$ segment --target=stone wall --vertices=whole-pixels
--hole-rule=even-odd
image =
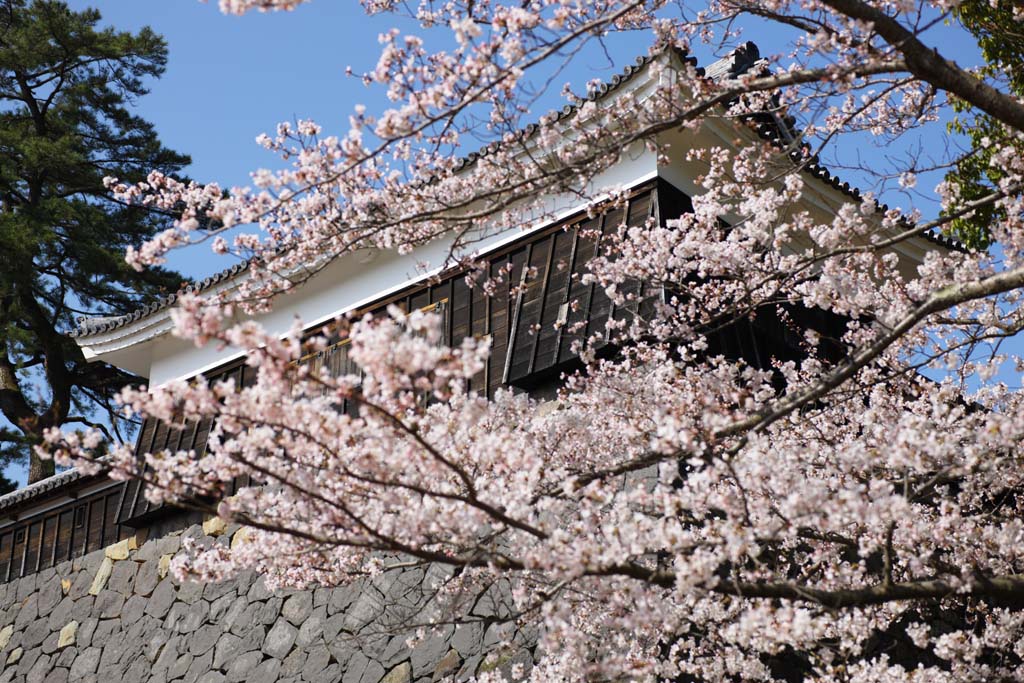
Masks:
[[[137,536],[58,566],[0,586],[0,683],[19,681],[54,683],[81,681],[116,683],[181,681],[188,683],[299,681],[331,683],[404,683],[468,679],[476,672],[497,669],[507,673],[516,663],[531,667],[534,638],[500,617],[508,613],[507,592],[493,589],[465,604],[466,622],[428,635],[410,648],[408,642],[425,609],[430,611],[436,585],[445,578],[440,567],[399,568],[343,588],[272,593],[251,573],[220,584],[179,583],[167,574],[170,558],[179,550],[183,535],[206,539],[204,543],[239,541],[238,531],[213,520],[143,542]]]

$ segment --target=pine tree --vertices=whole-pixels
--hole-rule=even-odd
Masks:
[[[72,11],[65,3],[46,0],[1,0],[0,5],[0,343],[0,407],[7,424],[0,424],[0,456],[3,462],[29,459],[29,483],[52,474],[52,462],[39,460],[30,450],[45,428],[69,424],[107,424],[112,439],[125,431],[114,416],[112,398],[117,389],[139,379],[104,363],[88,363],[69,335],[80,315],[123,314],[155,294],[176,289],[182,277],[166,270],[133,271],[124,261],[125,246],[139,243],[168,225],[169,217],[116,202],[103,186],[104,176],[141,179],[152,169],[174,174],[190,162],[188,157],[163,147],[152,125],[129,111],[134,99],[145,94],[147,81],[163,74],[168,56],[165,41],[148,27],[134,33],[98,27],[102,15],[96,10]]]

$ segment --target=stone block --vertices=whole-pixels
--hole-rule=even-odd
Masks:
[[[72,620],[60,630],[57,645],[57,649],[62,649],[75,643],[79,624],[77,621]]]
[[[270,630],[266,637],[262,647],[262,651],[272,657],[279,659],[284,659],[290,651],[295,642],[298,632],[296,628],[283,619],[279,619]]]
[[[280,660],[272,658],[262,661],[251,674],[248,683],[276,683],[279,679],[279,675],[282,664]]]
[[[25,679],[26,683],[42,683],[50,669],[50,657],[46,655],[41,655],[28,669]]]
[[[87,647],[92,644],[93,635],[98,628],[99,620],[95,618],[88,618],[81,622],[76,634],[77,645],[81,647]]]
[[[9,666],[18,662],[21,658],[24,652],[23,647],[19,646],[11,651],[8,655],[6,659],[6,665]]]
[[[209,671],[199,677],[197,683],[223,683],[226,679],[224,674],[218,671]]]
[[[61,580],[55,576],[42,584],[38,594],[38,609],[40,618],[48,616],[50,612],[60,601],[63,597],[64,593]]]
[[[122,623],[126,626],[130,626],[138,621],[144,615],[148,602],[147,598],[137,595],[132,595],[124,604],[121,611],[121,615]]]
[[[22,601],[21,607],[14,621],[14,626],[15,630],[21,630],[38,619],[39,615],[38,606],[38,594],[32,594]]]
[[[111,619],[120,617],[126,599],[122,593],[112,590],[103,590],[97,596],[92,611],[92,615],[101,619]]]
[[[281,610],[281,615],[294,625],[299,626],[309,617],[312,612],[313,606],[313,597],[311,593],[307,591],[303,591],[292,595],[285,600]]]
[[[211,516],[204,520],[202,527],[203,533],[208,536],[216,537],[224,534],[227,529],[227,522],[218,516]]]
[[[0,629],[0,650],[3,650],[11,640],[11,637],[14,631],[14,625],[8,625]]]
[[[162,579],[168,576],[170,569],[170,563],[173,556],[170,554],[165,554],[160,557],[158,563],[158,577]]]
[[[438,681],[455,674],[461,665],[461,658],[459,654],[456,650],[452,649],[447,652],[443,658],[439,661],[434,670],[432,676],[432,681]]]
[[[385,673],[385,669],[380,663],[375,660],[370,660],[359,681],[359,683],[379,683]]]
[[[230,633],[224,634],[219,631],[219,638],[216,642],[214,650],[213,665],[215,669],[221,669],[231,662],[239,655],[243,653],[243,639]]]
[[[212,650],[204,654],[193,659],[188,671],[183,678],[184,683],[196,683],[200,676],[210,671],[212,662]]]
[[[35,647],[41,645],[51,631],[48,626],[47,620],[39,619],[31,624],[23,631],[22,635],[21,644],[27,648]]]
[[[386,673],[384,677],[381,679],[380,683],[410,683],[411,679],[411,664],[407,661],[399,664]]]
[[[206,625],[199,629],[194,635],[187,639],[189,643],[189,652],[198,657],[211,653],[218,642],[218,638],[223,634],[219,627],[212,625]],[[212,661],[213,654],[210,655]]]
[[[327,648],[321,646],[311,649],[307,654],[306,659],[302,669],[302,678],[308,681],[312,680],[328,667],[331,656]]]
[[[43,683],[67,683],[68,679],[68,669],[64,668],[53,668],[47,675],[43,681]]]
[[[138,568],[137,562],[116,562],[112,570],[108,583],[107,588],[126,596],[131,594],[134,584]]]
[[[171,607],[175,600],[176,594],[176,589],[173,584],[169,579],[163,579],[153,592],[146,609],[146,614],[159,619],[164,617]]]
[[[104,558],[112,560],[127,560],[130,554],[130,546],[135,541],[134,537],[129,537],[106,547],[104,550]]]
[[[281,677],[290,677],[300,675],[307,658],[307,654],[305,650],[297,647],[282,661]]]
[[[78,655],[71,666],[69,677],[72,679],[81,679],[88,675],[96,672],[101,657],[102,651],[99,647],[92,646],[84,649]]]
[[[167,672],[167,676],[169,680],[181,678],[185,676],[191,668],[191,665],[195,658],[191,653],[185,653],[178,657],[170,667]]]
[[[89,587],[88,594],[96,596],[104,589],[113,569],[113,563],[110,557],[104,557]]]
[[[240,683],[249,680],[250,675],[257,667],[263,659],[263,652],[251,651],[240,655],[231,662],[226,671],[226,676],[228,683]]]

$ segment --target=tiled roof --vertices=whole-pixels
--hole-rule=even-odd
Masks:
[[[83,337],[109,332],[150,316],[173,305],[177,300],[178,292],[161,297],[130,313],[120,316],[80,318],[78,329],[71,332],[71,337]],[[755,68],[767,69],[767,63],[761,59],[756,43],[747,42],[725,57],[697,71],[705,77],[717,81],[735,78]],[[792,117],[773,114],[763,120],[754,122],[755,129],[761,137],[786,150],[799,135]],[[653,50],[649,55],[642,56],[588,94],[585,100],[596,101],[625,84],[663,53]],[[801,160],[802,150],[794,150],[790,154],[794,161],[806,163],[806,171],[854,199],[860,200],[860,191],[847,182],[843,182],[815,159]],[[202,292],[239,275],[248,269],[250,262],[241,262],[202,280],[187,285],[183,292]],[[454,168],[460,170],[467,168],[481,158],[494,153],[502,143],[494,142],[479,150],[471,153],[456,162]],[[925,231],[922,236],[946,248],[964,249],[957,241],[937,233]],[[569,104],[551,114],[555,121],[567,119],[578,111],[579,105]],[[518,132],[518,139],[523,140],[535,134],[540,127],[534,123],[526,126]],[[672,48],[681,60],[695,65],[697,60],[678,48]],[[914,225],[909,221],[903,221],[908,228]],[[879,207],[884,211],[889,207],[883,204]]]
[[[12,492],[0,496],[0,512],[6,511],[41,497],[50,492],[80,480],[85,480],[97,475],[85,476],[78,470],[73,468],[56,474]]]

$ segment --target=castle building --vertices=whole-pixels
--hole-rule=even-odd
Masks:
[[[222,543],[233,542],[238,529],[184,510],[149,503],[142,485],[69,470],[0,498],[0,681],[201,681],[305,681],[385,683],[463,679],[478,671],[533,661],[533,635],[503,621],[505,596],[500,589],[467,603],[467,612],[480,619],[436,634],[410,650],[391,603],[422,604],[430,600],[431,572],[420,569],[378,577],[357,587],[273,594],[251,573],[221,584],[178,584],[166,571],[184,536],[210,536]],[[488,395],[504,385],[545,397],[557,388],[561,374],[581,367],[573,342],[604,332],[608,320],[639,314],[662,293],[639,282],[633,307],[616,307],[603,289],[581,277],[602,246],[598,236],[621,224],[640,225],[651,218],[662,224],[688,211],[702,169],[684,153],[697,145],[734,147],[767,138],[784,147],[794,140],[789,122],[768,114],[742,123],[711,119],[696,130],[670,131],[668,159],[640,147],[597,179],[599,185],[627,188],[627,200],[588,217],[588,207],[557,198],[554,219],[496,232],[474,246],[492,276],[504,271],[503,290],[488,297],[458,269],[425,273],[416,264],[442,262],[447,246],[443,239],[407,255],[385,252],[338,258],[259,320],[269,329],[286,331],[297,314],[314,328],[349,312],[377,312],[394,303],[407,311],[430,309],[443,314],[445,343],[456,345],[467,335],[490,338],[491,360],[469,388]],[[200,375],[210,382],[231,377],[244,386],[253,380],[242,349],[196,348],[170,334],[174,295],[125,316],[84,321],[76,339],[88,359],[109,363],[147,378],[151,385]],[[775,319],[761,318],[731,326],[714,339],[723,353],[763,364],[772,358],[798,357],[800,332]],[[138,453],[170,448],[204,451],[212,425],[201,421],[175,429],[148,418],[137,434]],[[857,191],[811,161],[802,207],[823,218],[845,203],[857,200]],[[680,68],[686,57],[671,51],[632,64],[599,97],[648,87],[652,60],[663,59]],[[731,78],[759,64],[756,48],[750,44],[705,69],[705,78]],[[908,269],[921,262],[926,251],[951,245],[924,234],[899,246]],[[303,361],[343,372],[349,367],[344,338]],[[192,286],[212,293],[235,286],[248,275],[243,263]],[[841,320],[805,310],[797,323],[836,331]]]

